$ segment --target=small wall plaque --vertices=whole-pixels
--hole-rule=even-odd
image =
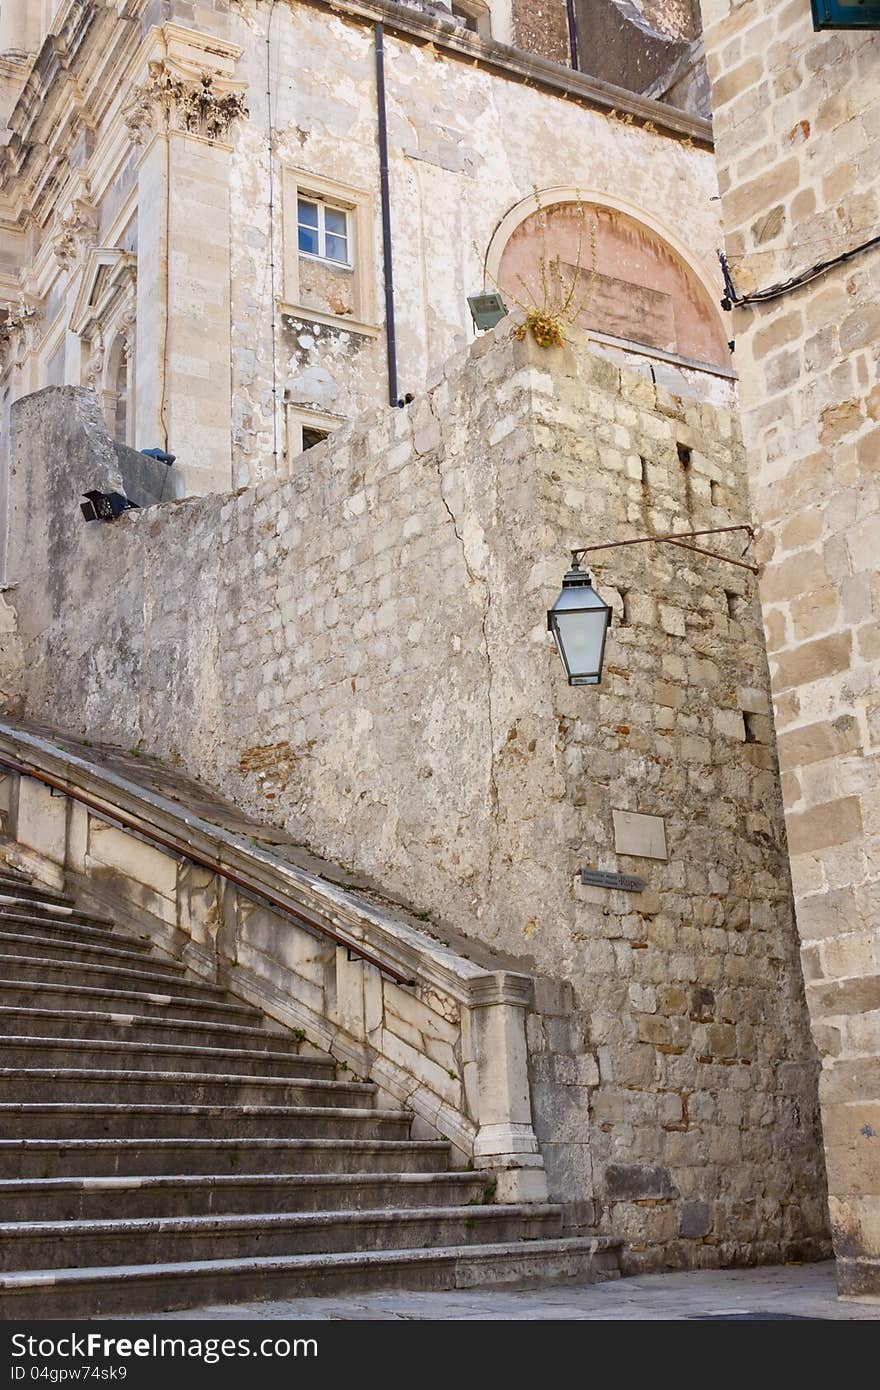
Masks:
[[[583,884],[602,887],[636,893],[644,891],[646,884],[645,880],[633,875],[628,875],[588,868],[581,868],[581,880]]]
[[[667,860],[667,851],[664,821],[662,817],[621,810],[612,810],[614,830],[614,846],[617,853],[662,860]]]

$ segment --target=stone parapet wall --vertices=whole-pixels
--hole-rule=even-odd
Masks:
[[[682,400],[581,345],[543,353],[506,324],[449,364],[439,382],[407,411],[375,411],[308,452],[289,481],[127,514],[111,527],[56,518],[54,616],[27,640],[27,712],[54,725],[181,762],[190,772],[334,861],[354,868],[429,921],[432,930],[478,940],[549,983],[529,1028],[535,1122],[553,1195],[595,1212],[603,1228],[630,1239],[632,1267],[768,1260],[822,1252],[826,1224],[813,1060],[796,949],[760,617],[746,572],[670,549],[638,547],[597,556],[597,584],[616,610],[600,688],[568,689],[544,621],[573,545],[743,521],[748,515],[742,451],[731,414]],[[582,886],[584,865],[642,875],[642,893]],[[35,571],[10,597],[22,614],[48,580]],[[38,416],[25,412],[32,449],[41,450]]]
[[[842,1290],[880,1293],[880,1174],[876,1154],[880,1001],[880,696],[880,255],[876,246],[782,297],[736,310],[732,316],[751,484],[765,565],[761,588],[797,914],[815,1038],[823,1057],[823,1124]],[[727,246],[738,291],[747,295],[857,247],[876,234],[880,207],[880,34],[867,31],[814,33],[809,5],[703,0],[708,60],[713,82],[716,147]]]

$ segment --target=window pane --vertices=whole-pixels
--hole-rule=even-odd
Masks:
[[[327,207],[325,210],[325,224],[327,232],[345,238],[347,234],[347,216],[344,211]]]
[[[329,437],[329,432],[313,428],[307,426],[303,426],[302,433],[304,451],[314,447]]]
[[[313,229],[306,226],[300,225],[298,231],[298,239],[299,251],[308,254],[315,255],[319,255],[318,233],[317,229]]]
[[[348,256],[347,241],[345,237],[338,236],[328,233],[326,237],[326,257],[334,261],[347,264],[348,262]]]
[[[300,225],[312,228],[318,228],[318,209],[317,204],[300,199],[298,201],[298,221]]]

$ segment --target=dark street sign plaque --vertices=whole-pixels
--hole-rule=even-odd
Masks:
[[[581,868],[581,880],[583,884],[636,893],[644,891],[647,882],[640,877],[589,868]]]

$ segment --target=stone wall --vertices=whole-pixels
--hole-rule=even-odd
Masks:
[[[517,47],[530,51],[556,62],[566,64],[570,62],[570,52],[566,0],[511,0],[513,40]]]
[[[877,944],[880,915],[880,701],[880,485],[880,261],[876,247],[784,296],[733,312],[750,480],[766,564],[761,586],[798,922],[815,1037],[823,1057],[823,1122],[841,1286],[846,1292],[880,1292],[880,1170],[877,1158],[880,957]],[[853,248],[876,234],[880,201],[880,35],[869,31],[813,33],[809,5],[703,0],[726,242],[737,288],[743,294],[774,284]]]
[[[111,527],[62,518],[52,564],[63,593],[52,619],[27,635],[28,713],[57,725],[162,755],[340,864],[352,866],[440,930],[471,936],[551,982],[530,1029],[537,1130],[547,1157],[551,1193],[594,1204],[604,1227],[631,1240],[633,1268],[774,1259],[822,1251],[825,1216],[813,1060],[797,959],[759,614],[746,571],[657,546],[608,552],[594,570],[616,613],[600,688],[568,689],[544,621],[573,544],[735,522],[747,516],[742,454],[731,414],[680,399],[582,345],[543,353],[506,325],[449,364],[436,386],[406,411],[375,411],[313,449],[293,480],[125,515]],[[582,866],[640,873],[647,885],[638,893],[581,886]],[[43,577],[33,570],[10,596],[22,615],[38,598]],[[42,448],[34,414],[27,416],[31,449]]]
[[[630,91],[648,94],[702,116],[710,116],[702,50],[699,44],[699,12],[695,0],[659,0],[655,3],[641,3],[637,0],[576,0],[579,69],[612,84]]]

